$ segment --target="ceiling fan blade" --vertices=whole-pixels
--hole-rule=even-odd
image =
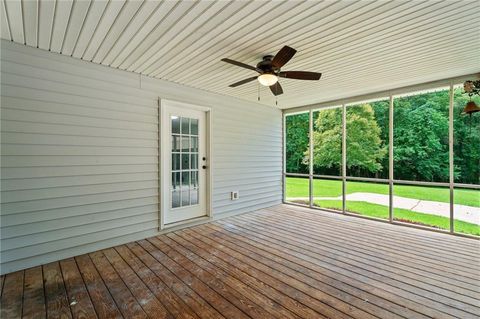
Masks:
[[[244,63],[232,60],[227,58],[222,58],[221,61],[235,65],[241,67],[252,70],[257,71],[255,67],[248,65]]]
[[[284,65],[294,56],[297,51],[294,49],[288,46],[284,46],[274,57],[272,60],[272,66],[276,68],[280,68]]]
[[[283,89],[279,82],[276,82],[276,83],[270,86],[269,86],[272,93],[276,96],[283,94]]]
[[[257,79],[257,76],[253,76],[255,77],[248,78],[237,82],[230,85],[228,86],[231,87],[236,87],[252,81]]]
[[[319,80],[322,74],[322,73],[313,72],[301,71],[285,71],[279,73],[278,76],[286,78],[302,80]]]

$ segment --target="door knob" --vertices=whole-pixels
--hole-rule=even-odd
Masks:
[[[205,165],[203,165],[202,168],[205,169],[208,167]]]

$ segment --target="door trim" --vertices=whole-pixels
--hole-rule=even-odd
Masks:
[[[212,169],[213,165],[212,156],[212,145],[211,141],[212,133],[212,109],[209,107],[172,100],[159,98],[158,99],[158,183],[158,196],[159,200],[158,207],[158,231],[168,228],[177,226],[180,224],[184,224],[207,218],[211,220],[213,215],[212,212]],[[162,142],[164,138],[162,131],[162,123],[167,116],[166,113],[166,105],[175,107],[186,108],[206,112],[206,146],[207,167],[206,174],[206,216],[186,220],[165,225],[165,214],[167,209],[168,202],[165,198],[163,181],[165,165],[165,149],[162,149]]]

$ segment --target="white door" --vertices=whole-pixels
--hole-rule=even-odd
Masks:
[[[192,108],[177,102],[165,101],[162,105],[162,135],[163,175],[162,181],[163,185],[163,221],[165,225],[207,215],[207,187],[206,172],[207,168],[206,137],[206,112]]]

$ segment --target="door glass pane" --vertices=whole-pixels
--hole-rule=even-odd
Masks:
[[[182,170],[186,170],[190,169],[189,156],[191,156],[187,153],[188,154],[182,154],[182,161],[181,165]]]
[[[190,134],[190,125],[189,120],[191,119],[182,117],[181,120],[181,132],[183,135],[188,134]]]
[[[182,190],[181,194],[182,198],[182,206],[189,206],[190,204],[189,194],[190,188],[190,172],[188,172],[182,171],[182,185],[181,190]]]
[[[182,152],[189,152],[189,150],[190,138],[188,136],[184,136],[182,135],[181,139],[182,143],[181,148]]]
[[[171,121],[172,129],[172,133],[175,134],[180,134],[180,117],[176,116],[172,116],[171,118],[172,122]]]
[[[180,172],[173,172],[172,175],[172,208],[180,207],[181,206],[180,195]]]
[[[180,172],[173,172],[172,175],[172,187],[174,190],[180,187]]]
[[[180,143],[180,136],[178,135],[172,135],[172,151],[175,152],[179,152],[181,148]]]
[[[181,194],[182,202],[182,206],[189,206],[190,204],[189,194],[189,190],[187,187],[186,189],[182,189]]]
[[[192,135],[198,135],[198,120],[196,119],[191,119],[190,126],[191,124],[191,128],[190,133]]]
[[[190,191],[191,199],[190,205],[194,205],[198,204],[198,189],[194,189]]]
[[[193,152],[197,152],[198,150],[198,137],[191,137],[190,140],[190,151]]]
[[[192,171],[191,174],[191,187],[196,188],[198,188],[198,171]]]
[[[313,206],[339,211],[342,211],[342,180],[333,179],[313,178]]]
[[[172,153],[172,170],[180,170],[180,154],[178,153]]]
[[[198,119],[194,119],[173,116],[171,117],[172,135],[172,183],[171,188],[172,208],[181,207],[198,204],[199,199],[198,176],[198,159],[199,155],[198,150]]]
[[[176,208],[181,206],[180,195],[180,190],[178,189],[172,191],[172,208]]]
[[[198,153],[192,153],[191,156],[191,167],[192,171],[194,169],[198,169]]]
[[[182,187],[185,188],[190,186],[190,172],[186,171],[182,171]]]

